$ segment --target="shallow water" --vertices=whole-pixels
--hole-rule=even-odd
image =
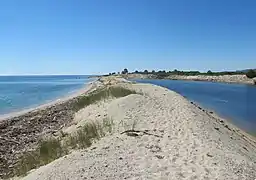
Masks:
[[[76,91],[85,86],[85,84],[90,82],[94,79],[88,79],[88,76],[0,76],[0,115],[7,114],[13,112],[17,112],[29,108],[37,106],[70,94]]]
[[[203,106],[204,108],[211,109],[216,112],[220,116],[229,120],[234,124],[246,131],[252,134],[256,135],[256,86],[245,85],[237,84],[229,84],[219,83],[192,81],[168,80],[146,80],[136,79],[137,82],[149,83],[159,85],[175,91],[191,100],[196,102]]]

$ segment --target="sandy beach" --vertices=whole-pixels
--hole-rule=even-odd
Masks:
[[[92,83],[85,92],[92,91],[100,87],[123,87],[128,89],[135,90],[139,94],[133,94],[119,98],[112,98],[97,102],[86,107],[75,113],[68,109],[72,99],[60,103],[60,107],[65,108],[54,110],[55,111],[65,113],[55,118],[57,113],[52,113],[51,118],[39,126],[31,126],[28,128],[38,131],[31,134],[31,131],[26,131],[26,137],[31,137],[33,141],[26,140],[26,145],[34,146],[41,135],[56,133],[59,131],[69,134],[76,132],[82,126],[87,122],[100,122],[107,118],[112,120],[114,128],[112,133],[95,142],[90,148],[79,150],[75,150],[71,153],[35,170],[33,170],[26,176],[22,178],[26,180],[47,179],[174,179],[222,179],[239,180],[243,179],[254,180],[256,176],[256,142],[255,138],[245,133],[241,130],[223,119],[219,118],[217,114],[207,111],[180,95],[165,88],[149,84],[132,83],[123,79],[110,77],[108,78],[102,78],[97,81]],[[17,123],[12,122],[5,129],[1,128],[1,137],[8,137],[10,131],[14,131],[18,124],[26,128],[24,123],[29,124],[33,123],[36,124],[41,121],[33,119],[39,115],[31,113],[29,121],[23,120]],[[12,133],[13,137],[17,141],[25,140],[18,134]],[[45,108],[43,112],[40,110],[34,111],[40,114],[48,113],[49,109]],[[11,157],[13,154],[8,153],[1,157]],[[47,132],[45,128],[39,129],[43,124],[45,127],[48,124]],[[27,149],[22,144],[16,147]],[[18,154],[22,152],[13,152]]]
[[[107,79],[103,79],[100,86],[120,86],[135,90],[141,93],[129,95],[125,97],[110,99],[89,105],[75,114],[72,122],[63,128],[63,132],[71,133],[77,130],[84,123],[90,121],[102,121],[105,117],[113,119],[114,128],[114,132],[94,143],[92,147],[84,150],[75,150],[72,153],[38,169],[31,171],[24,179],[32,180],[39,179],[154,179],[238,179],[254,180],[256,177],[256,143],[254,138],[247,135],[237,128],[226,121],[220,118],[215,114],[210,113],[197,106],[178,94],[165,88],[148,84],[139,84]],[[132,128],[133,134],[128,133]]]
[[[98,86],[98,82],[95,81],[85,85],[85,87],[70,95],[53,101],[40,106],[22,111],[21,112],[13,113],[3,116],[1,116],[0,121],[0,162],[0,177],[6,176],[16,163],[18,160],[20,155],[24,152],[34,147],[43,136],[54,133],[58,131],[72,120],[75,112],[72,109],[72,105],[77,99],[80,95],[87,94],[95,90]]]

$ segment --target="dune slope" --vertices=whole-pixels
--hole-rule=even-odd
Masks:
[[[164,88],[147,84],[137,84],[123,83],[118,86],[124,86],[135,90],[140,93],[116,99],[111,99],[91,105],[79,111],[75,116],[74,125],[66,129],[67,133],[75,130],[86,121],[99,121],[105,118],[110,118],[113,122],[114,130],[112,134],[108,135],[95,143],[88,149],[76,151],[49,164],[31,172],[23,179],[27,180],[46,179],[174,179],[222,179],[239,180],[243,179],[254,180],[256,177],[256,143],[252,140],[245,140],[245,137],[238,134],[236,128],[224,121],[214,118],[210,115],[196,107],[179,94]]]

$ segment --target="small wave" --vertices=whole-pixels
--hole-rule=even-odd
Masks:
[[[227,103],[229,101],[221,99],[216,99],[216,101]]]

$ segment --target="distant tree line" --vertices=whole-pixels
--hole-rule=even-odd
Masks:
[[[239,71],[232,71],[218,72],[214,72],[210,71],[210,70],[206,72],[194,71],[180,71],[176,69],[172,71],[168,71],[162,70],[158,71],[152,70],[150,73],[148,70],[140,71],[135,71],[132,73],[143,74],[153,74],[155,75],[159,78],[164,78],[171,75],[182,75],[187,76],[204,75],[218,76],[221,75],[232,75],[245,74],[245,72]]]
[[[163,70],[155,71],[156,70],[148,71],[149,70],[139,71],[137,70],[133,72],[130,72],[130,74],[152,74],[157,76],[157,78],[161,79],[171,75],[182,75],[187,76],[204,75],[212,76],[229,75],[238,75],[245,74],[248,78],[252,78],[256,77],[256,70],[252,70],[242,71],[229,71],[217,72],[213,72],[210,70],[206,72],[194,71],[180,71],[176,69],[172,71],[167,71]],[[128,74],[129,72],[127,68],[125,68],[122,72],[121,70],[121,74]],[[114,72],[110,73],[108,74],[110,75],[115,75],[116,73]],[[119,72],[116,74],[120,74],[120,72]]]

